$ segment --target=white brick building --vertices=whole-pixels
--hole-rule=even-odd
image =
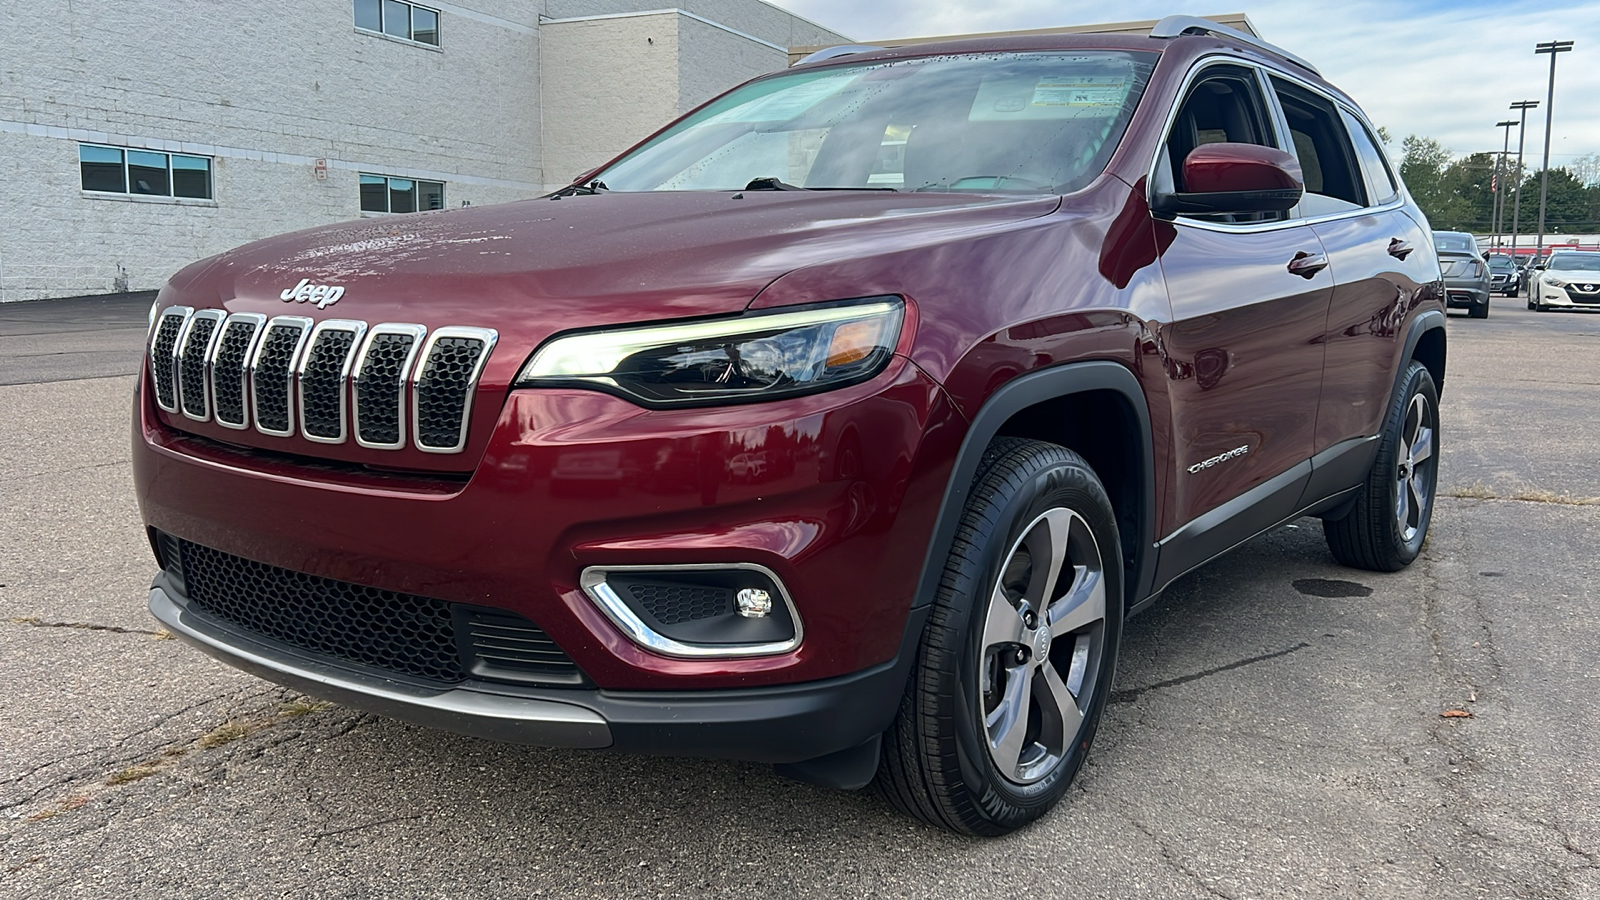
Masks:
[[[182,265],[258,237],[378,213],[366,210],[493,203],[537,195],[604,161],[687,109],[749,77],[787,66],[789,47],[844,42],[846,38],[757,0],[675,0],[677,7],[663,10],[649,0],[288,0],[266,5],[187,0],[31,0],[0,4],[0,25],[7,35],[0,74],[0,301],[152,289]]]

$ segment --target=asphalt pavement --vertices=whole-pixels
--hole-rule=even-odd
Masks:
[[[1176,583],[1153,611],[1129,622],[1114,694],[1093,752],[1066,802],[1039,824],[1001,840],[960,839],[906,820],[870,793],[836,793],[785,780],[758,765],[514,747],[432,731],[310,700],[232,670],[161,634],[143,606],[154,564],[137,517],[128,473],[129,407],[149,298],[0,305],[0,731],[0,894],[9,897],[670,897],[1565,898],[1600,900],[1600,563],[1600,480],[1590,462],[1599,440],[1600,314],[1526,312],[1520,300],[1497,300],[1488,321],[1451,316],[1439,504],[1422,559],[1392,576],[1342,569],[1330,559],[1314,518],[1280,528]]]

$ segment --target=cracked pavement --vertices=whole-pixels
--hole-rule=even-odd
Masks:
[[[153,564],[134,509],[126,461],[131,362],[143,332],[143,302],[79,301],[0,306],[0,566],[0,884],[6,897],[536,897],[1105,897],[1600,898],[1600,614],[1596,594],[1600,506],[1447,496],[1538,491],[1580,500],[1600,495],[1589,448],[1600,443],[1593,388],[1573,382],[1570,361],[1600,359],[1600,316],[1528,313],[1503,300],[1487,322],[1451,316],[1439,503],[1425,556],[1407,571],[1386,576],[1338,568],[1327,554],[1316,519],[1280,528],[1178,582],[1153,610],[1129,622],[1115,689],[1096,746],[1067,801],[1038,825],[997,841],[959,839],[906,821],[870,794],[832,792],[781,779],[762,766],[503,746],[319,704],[237,672],[162,634],[143,608]],[[70,353],[74,336],[87,336],[89,355]]]

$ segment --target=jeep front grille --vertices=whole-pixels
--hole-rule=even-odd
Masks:
[[[429,453],[460,453],[466,446],[473,396],[498,334],[492,329],[450,326],[429,333],[422,325],[335,320],[318,323],[303,316],[266,316],[171,306],[160,313],[148,347],[156,405],[167,412],[278,437],[300,436],[319,443],[342,444],[353,435],[359,446],[376,449],[401,449],[409,444]]]
[[[247,405],[249,363],[265,322],[265,316],[257,314],[237,313],[225,319],[212,364],[212,399],[215,419],[218,423],[234,429],[248,428]]]
[[[484,329],[450,327],[439,329],[429,339],[423,356],[424,362],[414,381],[414,428],[418,447],[428,452],[455,453],[464,447],[472,392],[495,339],[494,332]]]
[[[172,574],[189,603],[208,614],[254,636],[318,656],[436,683],[455,684],[473,677],[489,680],[554,685],[578,685],[586,681],[574,662],[534,622],[509,611],[460,604],[324,578],[260,563],[159,533],[162,563]]]
[[[302,433],[310,440],[329,443],[342,443],[346,437],[346,386],[354,353],[366,328],[365,322],[345,320],[329,320],[321,323],[314,329],[304,361],[300,368],[299,393]]]
[[[165,411],[174,413],[178,411],[176,378],[175,374],[177,341],[188,318],[194,311],[188,307],[171,307],[162,313],[152,334],[149,357],[157,404]]]

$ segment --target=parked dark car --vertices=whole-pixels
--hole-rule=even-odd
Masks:
[[[1486,264],[1489,270],[1490,280],[1490,292],[1515,297],[1520,290],[1522,274],[1514,260],[1509,256],[1501,254],[1492,254],[1486,257]]]
[[[1434,232],[1433,237],[1438,256],[1448,300],[1448,307],[1467,307],[1470,318],[1488,318],[1491,280],[1488,267],[1480,253],[1475,239],[1471,234],[1459,232]]]
[[[132,469],[159,568],[148,605],[167,629],[232,665],[319,696],[415,722],[511,742],[764,761],[795,777],[848,789],[875,782],[905,812],[957,832],[1004,834],[1049,811],[1082,765],[1109,697],[1124,622],[1177,578],[1280,523],[1320,515],[1333,557],[1359,569],[1396,571],[1418,556],[1433,510],[1446,339],[1440,267],[1425,217],[1407,196],[1356,104],[1299,58],[1203,20],[1174,16],[1145,35],[1017,36],[854,52],[760,78],[715,99],[569,187],[539,200],[351,222],[256,242],[183,269],[159,293],[134,415]]]

